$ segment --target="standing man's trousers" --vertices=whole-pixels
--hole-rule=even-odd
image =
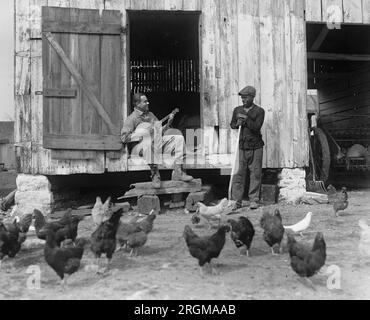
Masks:
[[[232,199],[237,201],[241,205],[245,188],[245,184],[247,172],[248,169],[250,174],[249,196],[249,200],[252,201],[258,202],[260,197],[260,193],[262,173],[262,168],[263,148],[253,150],[243,150],[239,149],[239,162],[236,174],[233,176],[232,191]]]

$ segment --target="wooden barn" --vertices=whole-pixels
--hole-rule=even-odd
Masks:
[[[123,121],[132,110],[131,97],[134,92],[143,92],[149,97],[151,109],[160,119],[177,106],[180,110],[175,124],[187,128],[202,128],[203,149],[201,158],[186,167],[195,169],[218,168],[230,168],[231,155],[236,145],[236,134],[229,126],[233,108],[241,104],[238,91],[246,85],[253,85],[257,90],[256,103],[262,106],[266,112],[263,134],[265,144],[263,168],[284,169],[305,179],[304,169],[309,165],[307,91],[311,80],[311,89],[321,89],[316,80],[324,76],[313,67],[313,61],[345,60],[369,58],[349,51],[344,54],[328,53],[319,50],[328,33],[337,32],[338,25],[365,25],[370,23],[370,0],[137,0],[15,0],[15,142],[19,173],[47,176],[86,173],[123,172],[147,169],[145,164],[132,160],[120,141],[119,134]],[[305,34],[309,24],[312,36]],[[339,50],[333,45],[329,50]]]

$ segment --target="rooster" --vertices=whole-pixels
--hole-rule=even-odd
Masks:
[[[211,273],[216,273],[211,264],[211,260],[218,257],[224,246],[226,238],[226,233],[230,231],[230,227],[228,225],[222,226],[217,230],[217,232],[209,236],[205,236],[201,237],[194,233],[195,232],[187,224],[184,229],[183,235],[188,248],[191,255],[198,260],[199,265],[201,268],[202,273],[204,273],[204,267],[209,264]]]
[[[110,218],[112,214],[111,205],[111,197],[108,197],[106,201],[103,204],[101,198],[97,195],[96,202],[93,207],[91,213],[93,221],[94,224],[96,228],[102,223],[106,221]]]
[[[222,217],[224,212],[228,205],[228,201],[227,198],[223,198],[217,205],[213,206],[207,206],[200,202],[197,202],[197,210],[195,214],[194,214],[192,219],[193,223],[196,221],[200,221],[199,219],[193,218],[196,217],[202,217],[208,224],[210,230],[212,226],[210,221],[218,221],[219,226],[220,226]]]

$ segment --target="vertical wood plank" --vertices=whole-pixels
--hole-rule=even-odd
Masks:
[[[216,0],[206,0],[202,2],[202,27],[201,34],[202,58],[201,62],[202,66],[202,82],[201,101],[203,117],[203,126],[218,126],[218,115],[216,103],[217,91],[215,51],[215,22],[217,19],[217,4]]]
[[[353,23],[362,23],[362,0],[343,0],[343,10],[344,22]]]
[[[122,112],[121,103],[122,86],[121,79],[121,60],[121,41],[119,36],[113,35],[102,35],[101,40],[101,102],[113,122],[117,127],[121,127]],[[106,23],[121,23],[120,11],[104,10],[102,16],[102,21]],[[103,133],[108,134],[108,129],[104,123],[103,126]]]
[[[123,33],[121,36],[121,49],[120,62],[117,64],[120,65],[120,81],[121,85],[120,92],[121,99],[120,112],[121,116],[120,123],[122,124],[125,118],[127,117],[129,108],[128,109],[128,104],[127,89],[130,84],[129,81],[128,74],[130,66],[130,62],[128,59],[128,52],[127,54],[128,46],[127,42],[129,38],[127,33]],[[106,155],[105,166],[108,171],[111,172],[128,171],[128,155],[125,148],[123,148],[119,158],[117,159],[111,159]],[[127,16],[126,9],[131,0],[113,0],[106,3],[106,9],[111,10],[117,10],[121,12],[121,24],[123,27],[127,27]],[[151,3],[155,3],[157,1],[150,1]]]
[[[274,146],[275,138],[273,135],[273,127],[275,124],[273,123],[274,107],[274,77],[273,79],[274,71],[274,57],[273,28],[273,4],[272,2],[277,0],[268,0],[260,2],[259,10],[260,18],[260,42],[262,47],[260,52],[261,84],[261,105],[265,111],[265,120],[264,129],[266,130],[265,137],[266,162],[265,167],[273,167],[274,159],[278,159],[278,154],[276,154],[276,147]]]
[[[362,22],[365,23],[370,23],[370,0],[362,0]]]
[[[76,135],[80,134],[82,131],[82,93],[75,79],[72,76],[70,86],[77,89],[77,98],[71,99],[70,103],[71,129],[70,133]],[[79,72],[82,73],[82,68],[81,61],[79,57],[80,48],[79,45],[79,34],[70,34],[69,38],[70,42],[69,46],[70,48],[69,52],[71,61]],[[77,3],[70,5],[73,6],[70,11],[70,18],[72,22],[79,22],[79,9],[76,8]]]
[[[322,0],[306,0],[306,21],[309,22],[321,22],[322,20],[322,9],[321,4]]]
[[[38,164],[40,161],[38,150],[42,145],[43,137],[43,99],[42,95],[37,95],[36,91],[43,91],[43,75],[42,52],[41,27],[41,7],[47,4],[47,0],[30,0],[30,26],[32,38],[36,40],[31,40],[31,66],[30,70],[31,76],[31,108],[32,112],[31,117],[32,139],[33,148],[32,149],[32,172],[37,172]]]
[[[292,61],[294,58],[292,54],[292,30],[291,21],[290,0],[284,0],[284,37],[285,69],[285,82],[286,100],[286,104],[283,108],[283,113],[281,118],[281,122],[279,122],[280,138],[280,148],[284,149],[283,153],[285,157],[284,161],[281,165],[290,168],[294,167],[293,156],[293,152],[294,148],[292,143],[286,143],[286,141],[293,141],[294,129],[294,113],[293,94]]]
[[[293,147],[294,148],[293,155],[294,167],[303,167],[308,165],[308,145],[307,122],[306,108],[307,92],[307,68],[306,64],[307,59],[306,38],[306,27],[303,14],[304,6],[303,1],[291,0],[291,6],[293,9],[291,18],[292,42],[292,60],[293,96],[294,124]]]
[[[280,0],[275,2],[275,6],[273,9],[273,34],[272,32],[274,47],[274,72],[273,76],[274,82],[274,87],[273,96],[274,100],[272,125],[270,129],[274,140],[273,145],[274,149],[273,154],[275,155],[273,161],[270,162],[271,167],[280,167],[281,164],[286,164],[289,159],[289,147],[287,148],[286,140],[284,140],[283,134],[290,123],[286,122],[287,115],[286,110],[288,102],[286,80],[286,74],[287,68],[285,57],[285,24],[284,20],[285,16],[285,0]],[[285,133],[285,137],[289,137],[289,135]]]
[[[253,0],[251,1],[246,1],[238,2],[238,6],[237,10],[238,14],[238,40],[237,44],[238,52],[238,64],[239,74],[238,72],[239,92],[244,86],[251,85],[256,88],[256,93],[255,102],[257,105],[261,105],[261,98],[260,57],[261,46],[260,41],[260,29],[259,6],[259,0]],[[263,127],[262,132],[263,138],[265,142],[265,128]],[[232,110],[229,109],[229,117],[232,115]],[[265,164],[266,151],[264,154],[264,159],[263,163]],[[232,121],[230,117],[228,122]],[[228,151],[232,151],[230,147]],[[232,140],[231,143],[236,140]]]
[[[15,79],[14,83],[15,103],[15,142],[21,142],[25,143],[24,147],[16,147],[16,154],[20,172],[28,173],[31,172],[32,165],[31,142],[32,138],[31,133],[31,106],[30,91],[31,87],[30,82],[30,38],[29,17],[30,7],[29,0],[15,0],[15,7]]]
[[[99,36],[95,35],[79,34],[79,58],[81,62],[82,76],[86,82],[92,89],[99,101],[100,99],[100,41]],[[101,122],[94,108],[84,94],[82,94],[82,134],[99,133],[99,129]],[[79,22],[96,22],[99,18],[98,12],[82,10],[79,13]]]
[[[333,21],[338,23],[343,22],[343,4],[342,0],[322,0],[322,16],[323,22],[333,22]]]
[[[221,36],[220,47],[221,54],[220,76],[218,88],[219,96],[218,109],[219,113],[220,143],[220,148],[219,153],[224,154],[231,151],[231,145],[236,142],[229,140],[230,137],[225,129],[230,129],[230,122],[233,110],[238,104],[239,79],[238,50],[238,21],[237,16],[238,14],[237,1],[220,1],[220,12],[219,23]]]
[[[71,105],[72,99],[61,98],[61,111],[60,115],[61,129],[60,129],[63,134],[70,134],[72,127],[72,109]],[[61,66],[61,88],[71,88],[72,77],[70,73],[62,62],[60,60]],[[71,50],[70,46],[71,36],[70,34],[60,34],[60,44],[63,49],[68,57],[71,57]],[[71,22],[71,16],[69,10],[63,12],[60,17],[59,21]]]

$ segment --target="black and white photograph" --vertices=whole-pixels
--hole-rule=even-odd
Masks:
[[[238,301],[253,300],[370,300],[370,0],[2,0],[0,4],[0,268],[0,300],[129,300],[131,316],[164,318],[172,315],[212,315],[239,316]]]

